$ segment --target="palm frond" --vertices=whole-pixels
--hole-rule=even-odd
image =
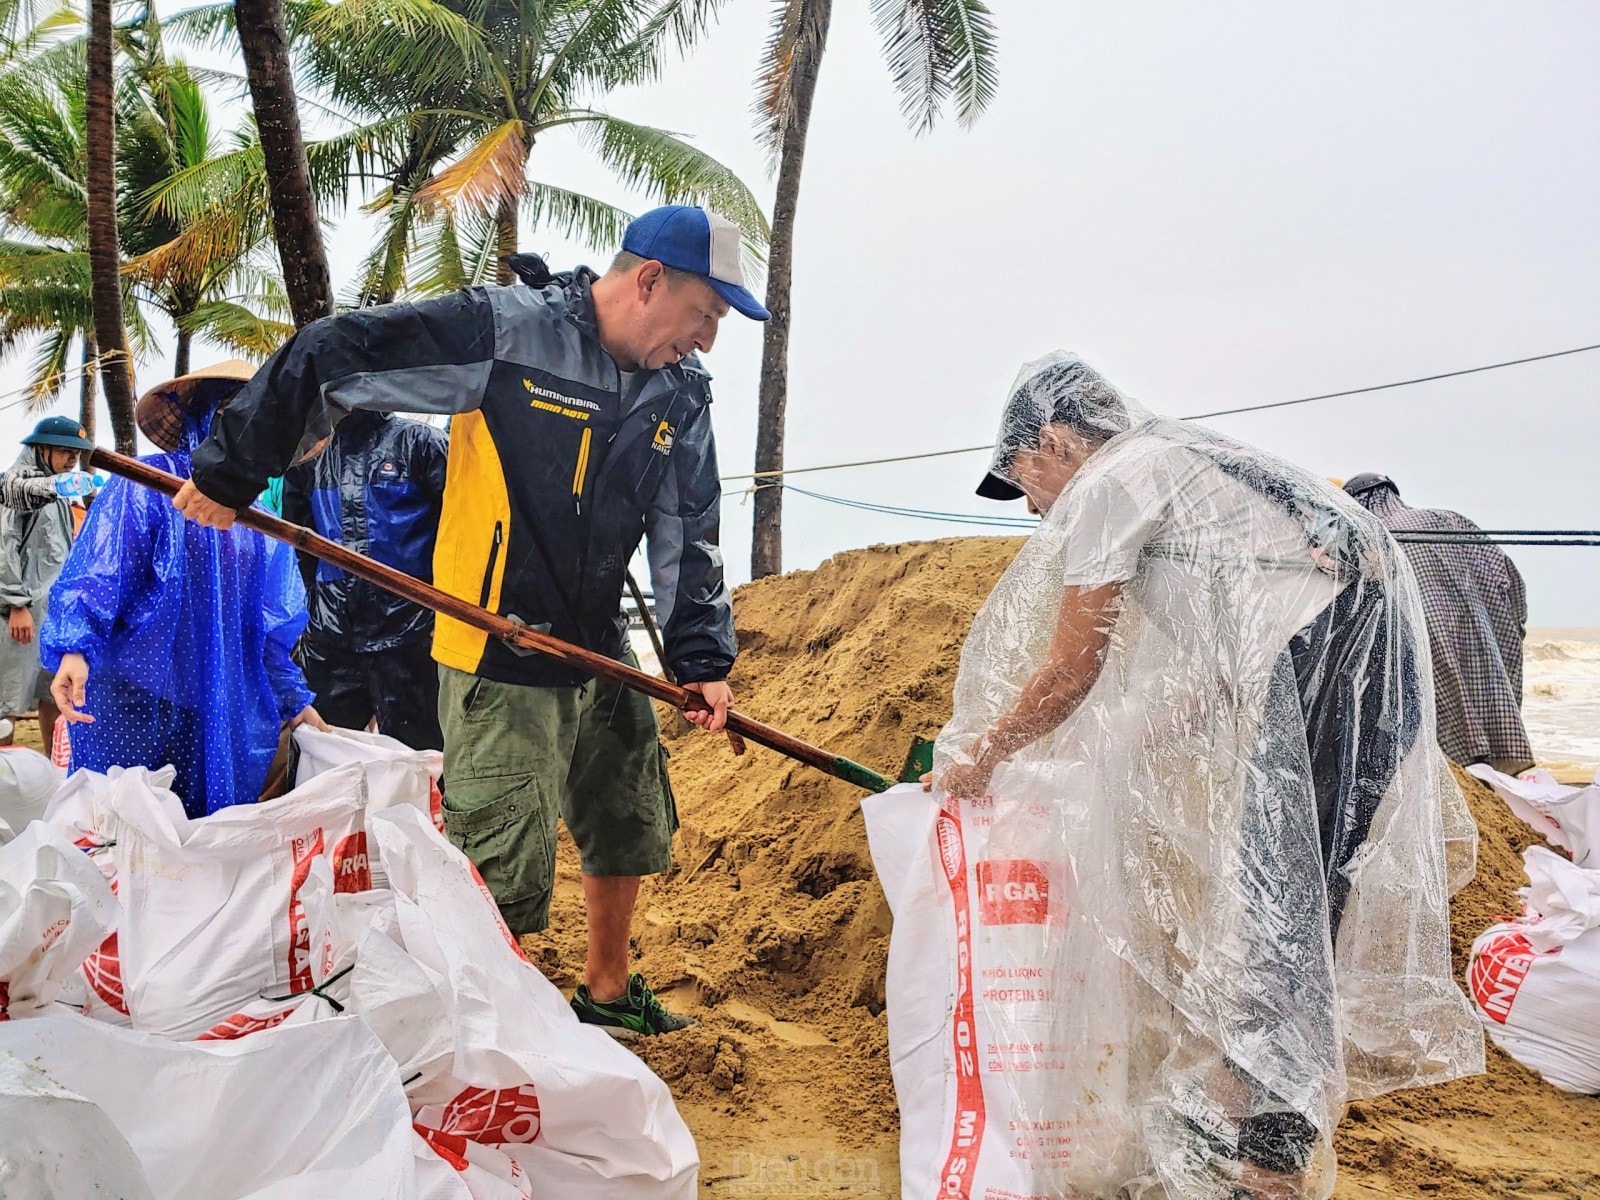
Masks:
[[[0,3],[0,66],[6,67],[34,56],[47,46],[82,28],[84,16],[67,3],[39,15],[31,4]]]
[[[304,36],[319,52],[312,70],[337,98],[348,92],[363,92],[376,72],[387,78],[392,88],[403,87],[414,95],[459,84],[462,79],[497,79],[506,95],[503,61],[487,40],[488,30],[436,0],[343,0],[318,6],[305,20]]]
[[[147,211],[173,221],[186,222],[207,211],[224,198],[237,199],[265,184],[265,160],[259,141],[252,140],[247,144],[217,154],[200,163],[183,167],[150,189],[140,198]]]
[[[598,250],[613,249],[621,243],[624,230],[632,218],[632,214],[596,198],[548,184],[532,182],[524,203],[524,212],[535,232],[546,230]]]
[[[28,383],[24,398],[24,408],[31,412],[50,407],[65,384],[70,366],[70,352],[75,331],[59,328],[46,333],[39,341],[28,369]]]
[[[573,113],[566,122],[574,125],[602,161],[627,185],[659,198],[662,202],[704,205],[720,213],[739,227],[748,246],[759,249],[770,240],[770,224],[753,194],[731,169],[670,131],[629,122],[602,112]]]
[[[420,296],[432,296],[445,294],[466,286],[468,278],[457,230],[457,219],[453,212],[446,210],[417,240],[412,254],[411,293]],[[481,213],[464,213],[462,219],[492,225],[496,224]]]
[[[757,96],[754,107],[758,125],[758,139],[772,161],[776,164],[786,135],[798,119],[796,81],[802,72],[815,72],[820,61],[827,37],[827,14],[812,0],[786,0],[778,5],[758,69]]]
[[[570,93],[586,84],[602,90],[644,81],[659,72],[662,44],[670,18],[651,39],[640,39],[641,26],[649,26],[662,8],[680,8],[684,6],[655,0],[587,0],[583,3],[558,6],[544,33],[543,43],[551,48],[524,111],[539,114],[549,95]]]
[[[377,242],[363,263],[359,276],[360,286],[354,298],[354,306],[359,307],[388,302],[407,289],[407,259],[413,248],[413,234],[418,212],[414,194],[393,187],[385,193],[381,210],[385,218],[384,228]]]
[[[233,0],[227,2],[199,6],[168,15],[163,20],[163,27],[166,32],[188,43],[198,45],[223,46],[236,32]]]
[[[680,53],[687,53],[699,38],[709,31],[725,0],[666,0],[639,30],[634,43],[639,46],[663,44],[669,37]]]
[[[0,289],[50,281],[87,285],[89,280],[89,259],[85,250],[6,239],[0,241]]]
[[[872,0],[873,21],[884,40],[884,55],[896,90],[900,93],[902,113],[918,134],[932,129],[946,101],[953,96],[961,124],[970,126],[996,94],[998,79],[996,37],[991,13],[982,0]]]
[[[52,406],[67,381],[70,368],[70,354],[74,333],[65,329],[57,329],[46,334],[39,342],[28,370],[29,378],[23,407],[32,413]]]
[[[525,170],[528,153],[528,145],[520,119],[513,119],[494,127],[454,163],[437,173],[415,192],[415,202],[424,214],[432,215],[442,207],[457,211],[494,211],[504,200],[519,201],[526,190]]]
[[[458,223],[457,238],[461,254],[462,287],[468,287],[495,283],[498,274],[500,248],[498,223],[485,215],[477,218],[469,217]],[[461,230],[462,225],[466,228],[464,239]]]
[[[184,64],[178,63],[167,74],[162,87],[163,98],[170,112],[169,125],[175,156],[181,166],[192,166],[206,160],[212,152],[210,114],[199,82]]]
[[[179,328],[208,340],[251,359],[262,360],[269,356],[293,334],[295,326],[291,322],[272,319],[235,300],[225,299],[204,302],[178,321]]]
[[[92,327],[92,312],[87,292],[59,282],[45,281],[25,286],[8,287],[0,308],[0,329],[8,339],[65,328],[81,329]]]
[[[124,274],[148,287],[159,288],[178,281],[201,281],[236,262],[270,235],[270,221],[265,213],[245,207],[218,204],[190,217],[178,236],[130,260],[123,267]]]

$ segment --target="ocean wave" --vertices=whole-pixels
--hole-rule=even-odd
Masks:
[[[1524,661],[1555,661],[1593,663],[1600,666],[1600,643],[1569,640],[1529,641],[1524,644]]]

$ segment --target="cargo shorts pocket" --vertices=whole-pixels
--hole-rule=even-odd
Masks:
[[[537,780],[524,776],[518,779],[459,779],[452,782],[442,804],[446,835],[473,863],[502,911],[528,908],[547,913],[554,872],[555,846],[554,814],[541,795]]]

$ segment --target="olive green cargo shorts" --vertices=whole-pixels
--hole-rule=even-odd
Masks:
[[[609,681],[595,680],[579,687],[533,687],[498,682],[440,665],[439,715],[444,736],[443,812],[447,837],[474,862],[514,934],[546,929],[554,877],[558,817],[565,822],[581,854],[584,875],[637,876],[664,872],[671,867],[671,837],[679,825],[653,706],[647,698]]]

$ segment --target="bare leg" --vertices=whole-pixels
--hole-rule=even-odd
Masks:
[[[51,699],[40,699],[38,706],[38,719],[42,744],[42,751],[47,757],[51,754],[55,727],[59,716],[59,711]]]
[[[602,1003],[616,1000],[626,992],[629,969],[629,943],[632,915],[639,885],[639,876],[583,876],[587,920],[587,961],[585,971],[585,982],[593,999]]]

